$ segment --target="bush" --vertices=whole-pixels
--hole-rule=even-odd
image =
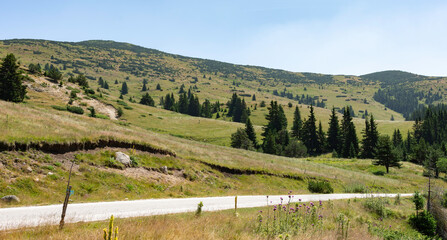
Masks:
[[[61,111],[67,111],[67,107],[62,106],[52,105],[51,107],[56,110]]]
[[[388,216],[392,215],[393,212],[384,205],[389,205],[389,200],[385,198],[382,198],[372,197],[366,199],[363,204],[364,207],[372,212],[376,213],[379,217],[383,218],[387,218]]]
[[[441,205],[445,208],[447,208],[447,192],[444,192],[443,197],[442,195]]]
[[[124,165],[119,162],[112,157],[108,157],[110,158],[106,158],[105,162],[105,166],[112,168],[123,169],[124,169]]]
[[[386,172],[379,170],[372,173],[375,175],[379,176],[383,176],[386,174],[384,173]]]
[[[358,183],[353,183],[355,184],[351,184],[344,187],[344,192],[347,193],[366,193],[367,191],[367,189],[365,185]]]
[[[418,215],[414,214],[411,215],[409,219],[409,224],[415,229],[421,233],[427,236],[435,236],[436,234],[436,228],[437,224],[436,221],[432,215],[432,214],[425,210],[424,211],[419,213]]]
[[[70,112],[78,114],[82,114],[80,115],[84,114],[84,110],[80,107],[67,105],[67,110]]]
[[[309,180],[308,185],[308,190],[313,193],[333,193],[334,191],[334,190],[331,185],[328,181],[320,180]]]

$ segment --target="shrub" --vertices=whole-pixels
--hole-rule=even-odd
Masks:
[[[328,181],[320,180],[309,180],[308,185],[308,190],[313,193],[333,193],[334,191],[333,187],[331,185]]]
[[[428,236],[435,236],[436,234],[436,228],[437,224],[436,221],[432,215],[432,214],[425,210],[426,211],[420,212],[417,216],[416,214],[412,214],[409,219],[409,224],[415,229],[421,233]]]
[[[385,174],[385,172],[381,170],[379,170],[372,173],[375,175],[380,176],[384,176]]]
[[[61,111],[67,111],[67,107],[63,106],[52,105],[51,107],[56,110]]]
[[[353,183],[355,184],[351,184],[344,187],[344,192],[347,193],[366,193],[367,191],[367,189],[365,185],[358,183]]]
[[[67,110],[70,112],[78,114],[82,114],[80,115],[84,114],[84,110],[80,107],[67,105]]]
[[[108,119],[110,118],[106,115],[102,114],[96,114],[96,118],[104,119]]]
[[[138,158],[133,156],[130,156],[131,164],[132,167],[138,167],[139,163]]]
[[[441,205],[445,208],[447,208],[447,192],[444,192],[443,197],[442,195]]]
[[[389,205],[389,200],[385,198],[380,198],[372,197],[370,198],[366,198],[363,204],[364,207],[370,211],[376,213],[379,217],[383,218],[387,218],[388,216],[392,215],[393,212],[384,205]]]
[[[200,202],[197,207],[196,213],[194,214],[198,217],[201,216],[203,204],[204,203]]]

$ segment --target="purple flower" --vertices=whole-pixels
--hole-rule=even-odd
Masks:
[[[302,200],[303,199],[299,199],[300,203]]]

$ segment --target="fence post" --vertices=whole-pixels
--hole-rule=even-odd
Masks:
[[[67,207],[68,205],[70,195],[72,186],[70,186],[70,181],[71,177],[72,169],[74,162],[72,162],[72,164],[70,168],[69,176],[67,186],[65,198],[63,205],[62,213],[61,218],[60,225],[59,223],[59,228],[60,230],[63,229],[65,221],[64,223],[64,220],[65,216]]]

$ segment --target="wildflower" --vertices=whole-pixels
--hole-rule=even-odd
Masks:
[[[283,201],[283,199],[284,198],[280,197],[280,200]]]
[[[259,213],[262,213],[262,210],[260,210]]]
[[[322,201],[320,199],[319,204],[321,207],[322,205]]]
[[[300,203],[302,200],[303,199],[299,199]]]

